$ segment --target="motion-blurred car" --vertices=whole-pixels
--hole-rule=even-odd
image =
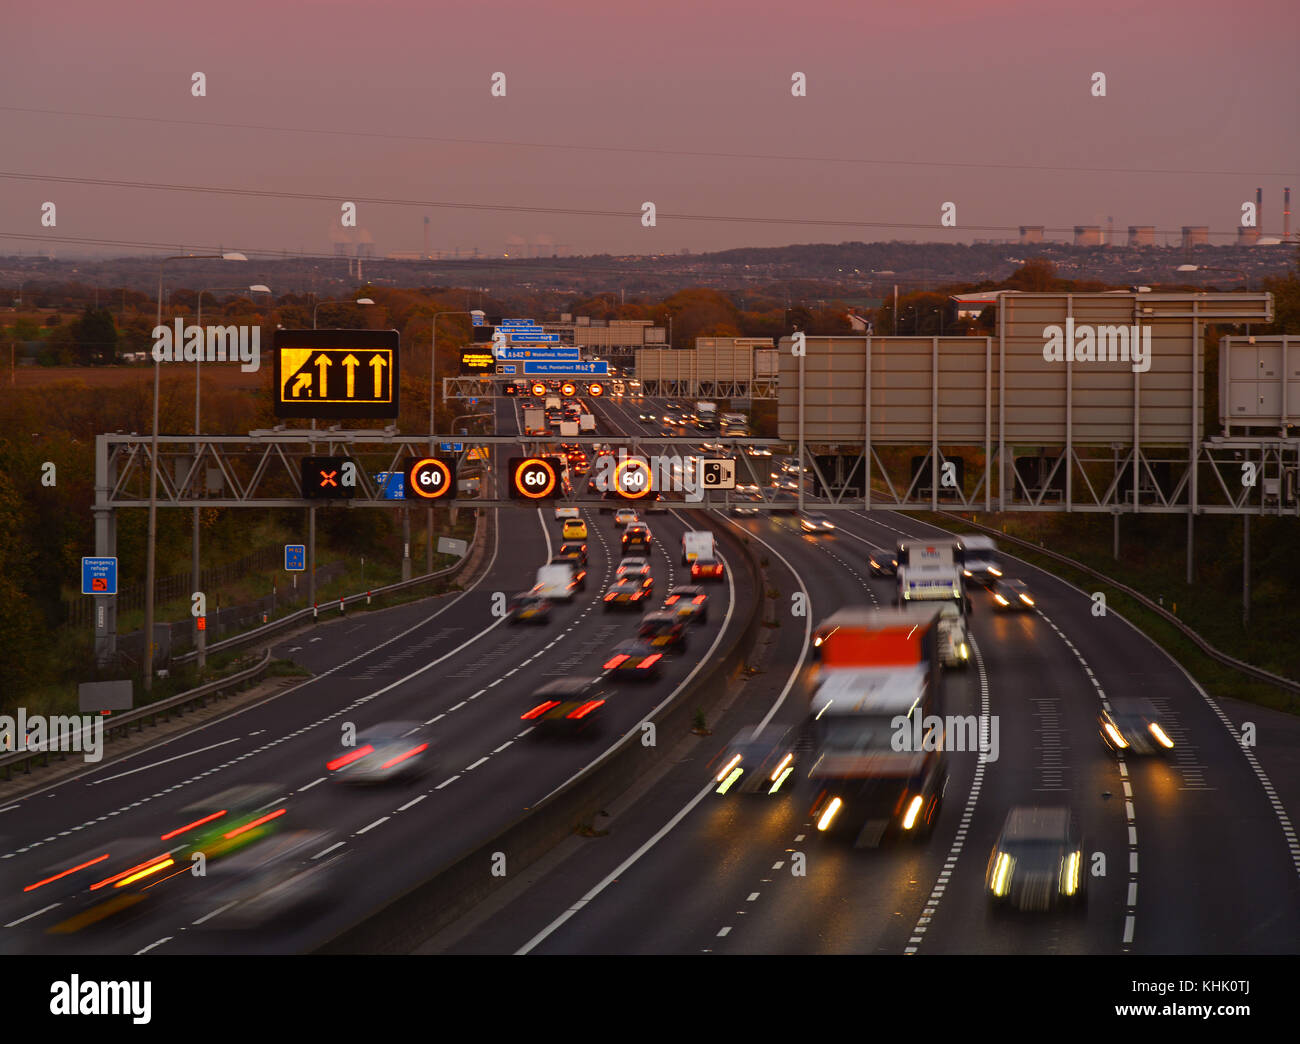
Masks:
[[[577,590],[586,590],[587,569],[575,555],[555,554],[550,560],[549,565],[566,565],[572,570],[572,581]]]
[[[648,554],[651,549],[652,537],[649,527],[643,523],[627,524],[621,539],[621,548],[622,554],[627,555],[639,550]]]
[[[573,507],[569,507],[557,506],[554,510],[554,520],[559,521],[566,521],[572,519],[580,519],[581,517],[579,508]]]
[[[585,541],[588,535],[587,527],[584,521],[580,519],[568,519],[563,523],[562,536],[565,541],[573,540],[580,541]]]
[[[761,501],[761,496],[740,494],[731,504],[730,509],[731,514],[738,517],[755,517],[761,514],[761,510],[758,505]]]
[[[795,494],[785,491],[770,492],[768,499],[771,505],[772,514],[795,514],[798,510],[798,500]]]
[[[708,557],[701,555],[692,561],[690,565],[690,574],[692,581],[701,581],[705,580],[720,581],[725,578],[725,568],[721,560],[710,556]]]
[[[347,784],[364,785],[382,784],[417,779],[429,769],[427,727],[416,721],[390,721],[369,728],[356,735],[356,744],[326,764],[333,781]]]
[[[897,576],[898,560],[897,554],[893,549],[877,548],[870,548],[868,556],[868,560],[871,577]]]
[[[634,577],[625,577],[614,582],[607,591],[603,599],[603,607],[605,611],[617,608],[626,608],[637,609],[650,604],[653,592],[653,579],[649,577],[638,579]]]
[[[588,563],[588,547],[586,543],[574,541],[562,543],[557,552],[559,556],[574,559],[585,567]]]
[[[642,579],[652,575],[652,569],[648,559],[640,556],[633,556],[624,559],[620,562],[616,570],[615,579],[621,579],[627,577]]]
[[[511,623],[529,623],[544,624],[549,622],[552,607],[552,603],[547,599],[539,595],[528,592],[513,595],[508,607],[508,618]]]
[[[194,903],[200,901],[214,912],[195,921],[197,927],[216,930],[253,928],[328,901],[341,852],[321,860],[320,855],[337,841],[336,835],[328,831],[300,830],[287,832],[217,864],[207,876],[206,886],[195,894]]]
[[[815,534],[835,531],[836,525],[823,513],[804,513],[800,519],[800,526],[804,533]]]
[[[1030,593],[1027,585],[1023,580],[1003,578],[991,584],[989,588],[996,608],[1000,610],[1026,610],[1031,609],[1035,606],[1035,602]]]
[[[635,510],[628,508],[620,508],[615,512],[613,520],[615,527],[621,528],[639,521],[637,513]]]
[[[775,794],[791,777],[795,769],[795,730],[785,725],[770,724],[759,729],[755,726],[745,726],[731,741],[720,759],[721,768],[715,775],[716,793],[723,795],[733,791],[754,793]]]
[[[178,863],[179,856],[169,853],[167,843],[155,836],[119,839],[46,866],[22,889],[44,908],[58,907],[57,920],[45,930],[47,934],[67,935],[88,929],[144,901],[149,895],[147,887],[175,873],[178,865],[188,867],[188,862]]]
[[[280,825],[280,819],[287,811],[285,800],[291,791],[288,787],[276,784],[247,784],[233,787],[199,799],[186,806],[176,815],[177,825],[162,835],[161,840],[183,839],[182,860],[188,860],[193,853],[202,852],[209,862],[261,841],[273,834]]]
[[[604,687],[604,679],[599,677],[566,677],[547,683],[535,691],[531,699],[532,706],[520,716],[522,720],[535,725],[538,735],[559,734],[585,734],[599,729],[602,715],[602,709],[608,701],[609,693]]]
[[[688,644],[687,629],[687,622],[670,610],[662,610],[648,613],[644,616],[638,628],[637,637],[655,650],[676,652],[684,650]]]
[[[991,854],[986,875],[986,890],[993,907],[1008,906],[1024,911],[1043,912],[1062,905],[1081,905],[1086,902],[1087,869],[1084,863],[1083,843],[1070,810],[1062,807],[1016,807],[1008,813],[1000,836]]]
[[[614,678],[631,678],[635,680],[655,680],[661,675],[663,652],[654,648],[642,639],[624,640],[616,646],[604,667]]]
[[[708,597],[703,588],[697,585],[680,585],[669,589],[663,608],[690,622],[706,623],[708,616]]]
[[[1115,752],[1146,754],[1158,754],[1173,748],[1174,743],[1160,723],[1158,713],[1150,700],[1142,698],[1116,698],[1111,701],[1112,707],[1110,712],[1102,710],[1099,719],[1103,741]]]

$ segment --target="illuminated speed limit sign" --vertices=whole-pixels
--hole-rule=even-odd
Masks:
[[[557,458],[544,457],[519,457],[508,460],[509,495],[514,499],[540,500],[559,495],[561,469]]]
[[[538,382],[532,385],[531,390],[532,395],[536,397],[544,397],[547,391],[545,384]]]
[[[603,386],[599,383],[593,383],[588,385],[587,390],[589,396],[594,397],[600,397],[603,393]]]
[[[408,459],[406,471],[406,487],[409,496],[415,499],[433,500],[455,496],[455,466],[453,462],[435,457]]]
[[[614,472],[614,485],[616,493],[627,499],[640,499],[650,493],[652,484],[650,470],[646,462],[636,459],[625,459],[617,465]]]
[[[576,393],[576,387],[574,384],[566,382],[561,387],[561,392],[564,397],[573,397]]]

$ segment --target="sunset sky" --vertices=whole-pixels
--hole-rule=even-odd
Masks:
[[[1263,232],[1280,235],[1283,185],[1300,192],[1300,6],[1295,0],[1103,2],[876,3],[786,2],[365,2],[224,0],[213,4],[9,0],[1,17],[0,112],[4,173],[325,195],[322,200],[238,196],[0,178],[0,253],[33,253],[42,244],[12,234],[327,253],[342,201],[360,197],[411,204],[361,203],[359,217],[378,253],[422,250],[424,216],[430,219],[430,247],[499,253],[545,242],[544,253],[649,253],[825,241],[1006,239],[1023,223],[1062,229],[1078,224],[1206,225],[1226,243],[1257,185],[1264,188]],[[60,243],[58,256],[132,250]],[[939,228],[940,206],[957,204],[957,228]],[[40,228],[43,202],[57,204],[57,229]],[[656,229],[640,226],[644,200],[661,211]],[[194,71],[207,74],[207,97],[189,93]],[[790,95],[795,71],[807,74],[807,98]],[[506,73],[506,98],[489,94],[494,72]],[[1107,97],[1091,96],[1091,76],[1106,73]],[[816,225],[814,220],[871,222],[876,226]]]

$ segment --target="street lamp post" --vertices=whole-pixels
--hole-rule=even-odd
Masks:
[[[192,593],[201,589],[200,551],[200,509],[196,504],[192,510]],[[200,376],[202,357],[201,352],[196,361],[195,400],[195,413],[194,432],[196,436],[194,466],[197,481],[197,465],[201,451],[198,440],[201,430]],[[199,629],[196,618],[195,643],[199,671],[206,665],[206,629]],[[230,291],[242,291],[245,287],[200,288],[196,302],[196,327],[202,329],[201,310],[203,294]],[[250,292],[271,294],[270,288],[262,284],[256,284],[247,288]]]
[[[158,463],[158,428],[161,360],[155,356],[155,370],[152,431],[150,461],[150,491],[147,534],[145,610],[145,662],[143,666],[143,684],[146,692],[151,692],[154,654],[154,636],[153,632],[156,530],[156,494]],[[247,261],[245,254],[235,252],[210,255],[171,255],[160,260],[155,334],[162,325],[163,270],[168,260],[214,260]]]

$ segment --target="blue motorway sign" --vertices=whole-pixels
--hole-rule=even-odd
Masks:
[[[444,453],[459,452],[463,451],[463,443],[453,443],[445,442],[440,444],[440,451]]]
[[[507,364],[502,363],[497,366],[497,372],[499,375],[512,376],[516,375],[517,368],[513,363]]]
[[[388,500],[405,499],[405,472],[380,472],[373,476],[382,498]]]
[[[286,571],[306,571],[306,545],[285,545],[284,551],[285,561],[284,567]]]
[[[476,327],[485,325],[485,319],[483,315],[479,314],[474,314],[472,317],[472,325]]]
[[[580,357],[580,350],[575,347],[556,348],[542,347],[534,348],[509,348],[500,350],[495,357],[502,360],[521,361],[532,359],[536,359],[552,361],[578,361]]]
[[[529,332],[519,332],[507,331],[507,335],[511,343],[518,344],[522,343],[537,344],[560,344],[563,335],[558,334],[549,334]]]
[[[533,327],[537,326],[536,321],[531,319],[517,319],[502,319],[499,323],[499,327]]]
[[[569,362],[527,361],[523,363],[525,376],[608,376],[608,363],[604,361],[598,362]]]
[[[117,595],[117,558],[113,557],[98,558],[92,557],[82,557],[82,594],[100,594]]]

